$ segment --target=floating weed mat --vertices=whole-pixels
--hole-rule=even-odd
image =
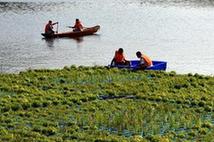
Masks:
[[[61,70],[31,70],[17,74],[0,74],[0,141],[99,141],[167,141],[212,141],[214,138],[214,78],[196,74],[178,75],[174,72],[135,71],[135,72],[127,70],[109,69],[102,67],[73,67],[66,67]]]
[[[150,139],[153,136],[163,136],[161,137],[169,136],[173,139],[179,139],[181,138],[191,140],[196,140],[200,135],[203,136],[213,132],[214,120],[214,113],[201,112],[200,114],[196,108],[190,108],[187,106],[181,106],[176,104],[158,103],[147,102],[140,100],[132,100],[122,99],[120,100],[110,100],[103,102],[93,102],[86,104],[79,109],[77,114],[74,115],[73,119],[77,122],[79,122],[78,126],[79,126],[83,129],[87,126],[89,129],[91,126],[95,126],[101,131],[107,131],[111,133],[127,137],[131,137],[137,135]]]
[[[2,91],[0,91],[0,96],[6,96],[11,97],[16,96],[16,93],[12,92]]]

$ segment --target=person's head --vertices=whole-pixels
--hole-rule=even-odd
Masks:
[[[118,53],[122,54],[123,52],[123,48],[119,48],[118,51]]]
[[[140,58],[141,58],[142,54],[140,51],[137,51],[136,54],[137,57]]]
[[[50,19],[48,23],[51,24],[52,24],[52,21]]]
[[[79,22],[79,19],[76,19],[76,22]]]

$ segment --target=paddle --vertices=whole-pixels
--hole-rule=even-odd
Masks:
[[[69,28],[75,28],[72,26],[65,26]]]
[[[57,28],[56,33],[58,33],[58,25],[59,23],[57,21]]]
[[[76,27],[71,26],[67,26],[65,27],[74,29]],[[87,27],[83,27],[83,29],[87,29]]]

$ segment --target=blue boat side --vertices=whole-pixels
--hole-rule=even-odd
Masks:
[[[167,62],[163,61],[151,61],[153,62],[153,66],[147,68],[144,70],[163,70],[165,71],[167,67]],[[141,69],[139,68],[140,62],[139,60],[131,60],[130,62],[130,66],[126,65],[120,65],[110,66],[110,67],[125,68],[135,70]]]

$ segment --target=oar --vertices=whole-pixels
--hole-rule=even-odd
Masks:
[[[75,28],[72,26],[65,26],[68,28]]]
[[[68,28],[74,28],[76,27],[70,26],[65,26]],[[83,29],[89,28],[87,27],[83,27]]]
[[[58,22],[57,24],[57,28],[56,33],[58,33]]]

